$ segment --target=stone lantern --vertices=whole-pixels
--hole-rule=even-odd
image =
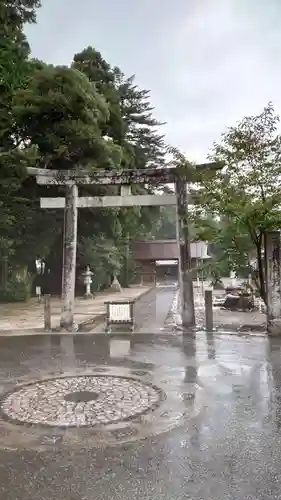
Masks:
[[[85,291],[84,298],[86,299],[93,298],[93,293],[92,295],[91,290],[92,278],[93,272],[91,271],[89,266],[87,266],[86,270],[83,274],[84,278]]]

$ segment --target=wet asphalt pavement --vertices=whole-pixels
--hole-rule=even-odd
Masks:
[[[161,389],[165,395],[156,408],[142,417],[127,419],[125,428],[93,434],[90,427],[75,435],[75,429],[58,429],[14,424],[3,418],[0,427],[0,500],[148,500],[176,500],[180,499],[201,500],[270,500],[281,499],[281,339],[269,340],[263,336],[207,335],[203,332],[184,336],[163,323],[176,293],[173,289],[158,291],[153,304],[146,304],[143,309],[143,324],[137,333],[130,335],[110,335],[101,334],[0,338],[0,385],[2,394],[12,393],[15,384],[68,375],[89,374],[113,375],[140,384],[141,389],[135,397],[147,402],[146,387]],[[57,399],[52,392],[49,398],[42,399],[40,410],[52,402],[52,409]],[[118,436],[115,442],[110,438],[117,430]],[[123,395],[123,401],[131,402],[129,397]],[[108,414],[110,419],[115,410],[111,408]],[[130,433],[133,429],[135,433],[132,439]],[[41,397],[37,389],[36,397]],[[14,404],[15,411],[20,409]]]

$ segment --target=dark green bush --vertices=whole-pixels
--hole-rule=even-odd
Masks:
[[[12,278],[4,287],[0,287],[0,303],[19,302],[26,302],[30,297],[31,291],[31,287],[30,283],[28,279]]]

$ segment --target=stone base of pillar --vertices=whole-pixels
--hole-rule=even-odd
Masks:
[[[63,326],[61,325],[54,328],[53,331],[64,334],[65,333],[77,333],[79,329],[79,325],[77,323],[73,323],[72,325],[67,326],[63,325]]]
[[[88,292],[84,294],[84,299],[90,299],[94,298],[94,295],[90,292]]]
[[[72,328],[74,322],[73,319],[73,314],[71,310],[64,310],[62,313],[60,321],[60,326],[61,330],[67,330],[71,328]]]
[[[122,288],[117,278],[118,277],[114,277],[113,281],[109,289],[112,292],[122,292]]]
[[[60,325],[60,326],[61,327],[56,330],[62,333],[64,332],[71,333],[76,333],[78,331],[79,327],[80,326],[76,323],[72,323],[74,324],[68,326],[64,325]]]

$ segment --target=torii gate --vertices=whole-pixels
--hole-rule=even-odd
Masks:
[[[61,327],[69,329],[73,326],[73,312],[75,293],[76,258],[77,236],[77,208],[92,208],[176,205],[177,209],[177,240],[180,248],[179,271],[179,280],[181,300],[181,311],[182,325],[187,328],[195,325],[195,318],[191,264],[189,233],[187,221],[188,209],[187,189],[188,175],[184,169],[175,167],[162,169],[158,168],[153,168],[142,170],[114,172],[96,172],[92,178],[87,171],[59,171],[33,168],[31,166],[28,170],[29,175],[35,175],[38,185],[65,185],[65,198],[40,198],[40,204],[41,208],[65,209],[64,242],[64,258],[62,286],[62,298]],[[116,196],[88,197],[78,197],[78,185],[121,185],[120,195]],[[131,195],[131,185],[136,184],[158,183],[164,184],[173,183],[175,187],[175,194],[141,195]],[[215,170],[219,168],[216,163],[204,163],[196,166],[196,170]]]

